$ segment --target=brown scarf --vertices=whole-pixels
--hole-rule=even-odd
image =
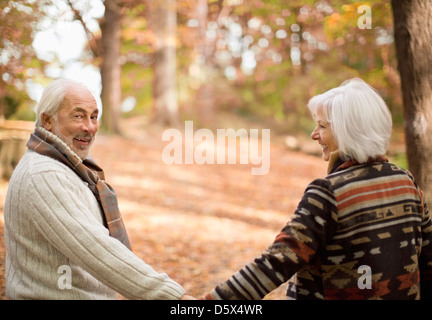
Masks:
[[[126,247],[131,248],[127,233],[124,225],[121,216],[118,206],[116,193],[111,186],[106,183],[103,170],[94,162],[90,159],[82,160],[66,146],[66,144],[51,133],[42,128],[36,128],[34,132],[27,143],[28,148],[38,153],[52,158],[61,162],[73,170],[82,180],[86,182],[99,203],[103,211],[105,220],[105,225],[108,229],[111,236],[122,242]]]

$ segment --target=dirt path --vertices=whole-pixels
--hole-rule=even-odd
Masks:
[[[161,158],[162,150],[168,143],[161,140],[163,129],[139,126],[131,120],[126,131],[127,139],[116,136],[99,135],[91,155],[105,171],[107,180],[118,193],[119,203],[131,240],[134,252],[157,270],[168,274],[183,286],[188,294],[200,296],[231,275],[267,247],[290,217],[308,183],[314,178],[325,176],[325,165],[320,158],[290,151],[282,144],[271,141],[271,171],[266,175],[254,177],[251,173],[252,164],[223,165],[166,165]],[[3,207],[8,182],[0,181],[0,297],[4,299],[4,274]],[[272,299],[283,299],[283,289],[266,297]]]

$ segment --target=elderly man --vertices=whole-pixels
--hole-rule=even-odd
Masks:
[[[131,251],[128,237],[119,212],[115,193],[104,180],[103,171],[87,156],[98,129],[98,108],[93,95],[81,84],[68,80],[61,79],[52,82],[45,90],[37,109],[35,130],[27,144],[28,149],[16,168],[11,178],[5,205],[5,237],[7,249],[6,266],[6,293],[9,299],[116,299],[117,292],[130,299],[174,299],[187,298],[182,287],[163,273],[158,273]]]

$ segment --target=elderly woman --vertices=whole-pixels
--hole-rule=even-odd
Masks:
[[[309,184],[292,218],[276,237],[274,243],[257,258],[248,264],[223,283],[204,296],[205,299],[260,299],[283,283],[290,280],[286,296],[295,299],[423,299],[432,297],[432,228],[430,216],[423,195],[409,172],[390,163],[385,157],[392,126],[391,115],[385,103],[373,88],[360,79],[353,79],[325,93],[312,98],[308,106],[317,124],[311,135],[322,147],[322,158],[328,162],[328,176],[323,179],[316,179]]]

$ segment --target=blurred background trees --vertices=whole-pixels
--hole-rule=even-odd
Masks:
[[[34,27],[38,20],[42,18],[43,12],[39,9],[44,5],[43,0],[30,6],[25,3],[2,1],[0,3],[0,111],[0,120],[14,116],[28,118],[34,117],[32,110],[34,104],[26,92],[26,85],[29,78],[37,79],[43,75],[43,69],[45,62],[37,59],[34,49],[32,45],[34,34]]]
[[[170,125],[184,117],[196,117],[205,122],[211,121],[213,115],[219,112],[227,112],[259,118],[264,117],[282,122],[294,131],[302,128],[306,113],[305,104],[311,96],[335,86],[349,77],[360,76],[379,90],[388,103],[397,119],[401,117],[401,100],[399,79],[393,41],[393,24],[390,5],[387,1],[363,2],[352,1],[220,0],[172,0],[156,1],[118,0],[92,1],[84,0],[40,1],[1,1],[1,68],[2,73],[0,94],[7,108],[7,117],[19,117],[14,106],[28,105],[27,117],[31,118],[31,109],[36,102],[25,92],[30,83],[45,85],[49,78],[53,78],[53,68],[64,68],[58,56],[36,57],[33,41],[38,32],[48,29],[57,21],[79,24],[88,39],[80,58],[84,65],[91,65],[100,71],[103,111],[102,125],[109,131],[118,132],[116,121],[121,121],[121,104],[127,100],[134,103],[123,114],[146,114],[155,121]],[[359,29],[358,22],[361,15],[357,8],[363,4],[369,5],[372,13],[372,28]],[[4,91],[7,86],[10,93],[7,99]],[[19,66],[20,70],[11,69],[13,65]],[[96,7],[100,7],[98,15],[94,13]]]
[[[396,128],[401,128],[404,118],[401,84],[395,48],[393,12],[390,1],[312,0],[165,0],[161,1],[141,0],[15,0],[1,0],[0,5],[0,115],[9,119],[33,120],[35,106],[42,89],[51,79],[70,75],[72,69],[78,80],[92,84],[102,107],[101,127],[107,132],[120,133],[119,124],[122,118],[140,115],[146,121],[174,127],[185,120],[194,120],[196,125],[213,128],[221,117],[242,119],[271,128],[277,133],[298,135],[309,134],[314,125],[305,106],[310,97],[336,86],[348,78],[361,77],[379,91],[392,111]],[[68,47],[76,33],[81,36],[79,45]],[[243,126],[242,122],[231,121],[229,127]],[[419,30],[424,27],[422,22],[414,20]],[[407,119],[406,126],[414,126],[413,120]],[[41,42],[42,38],[55,39],[50,42]],[[392,5],[400,7],[400,2],[394,0]],[[370,8],[370,22],[367,13],[364,8]],[[424,0],[424,5],[430,9],[431,5]]]
[[[430,160],[432,156],[432,146],[431,141],[432,129],[431,125],[432,119],[432,32],[432,3],[426,0],[412,1],[397,1],[393,0],[392,5],[395,21],[395,37],[399,70],[401,75],[404,110],[405,130],[408,163],[410,170],[416,178],[417,182],[424,190],[429,203],[432,201],[432,164]]]

